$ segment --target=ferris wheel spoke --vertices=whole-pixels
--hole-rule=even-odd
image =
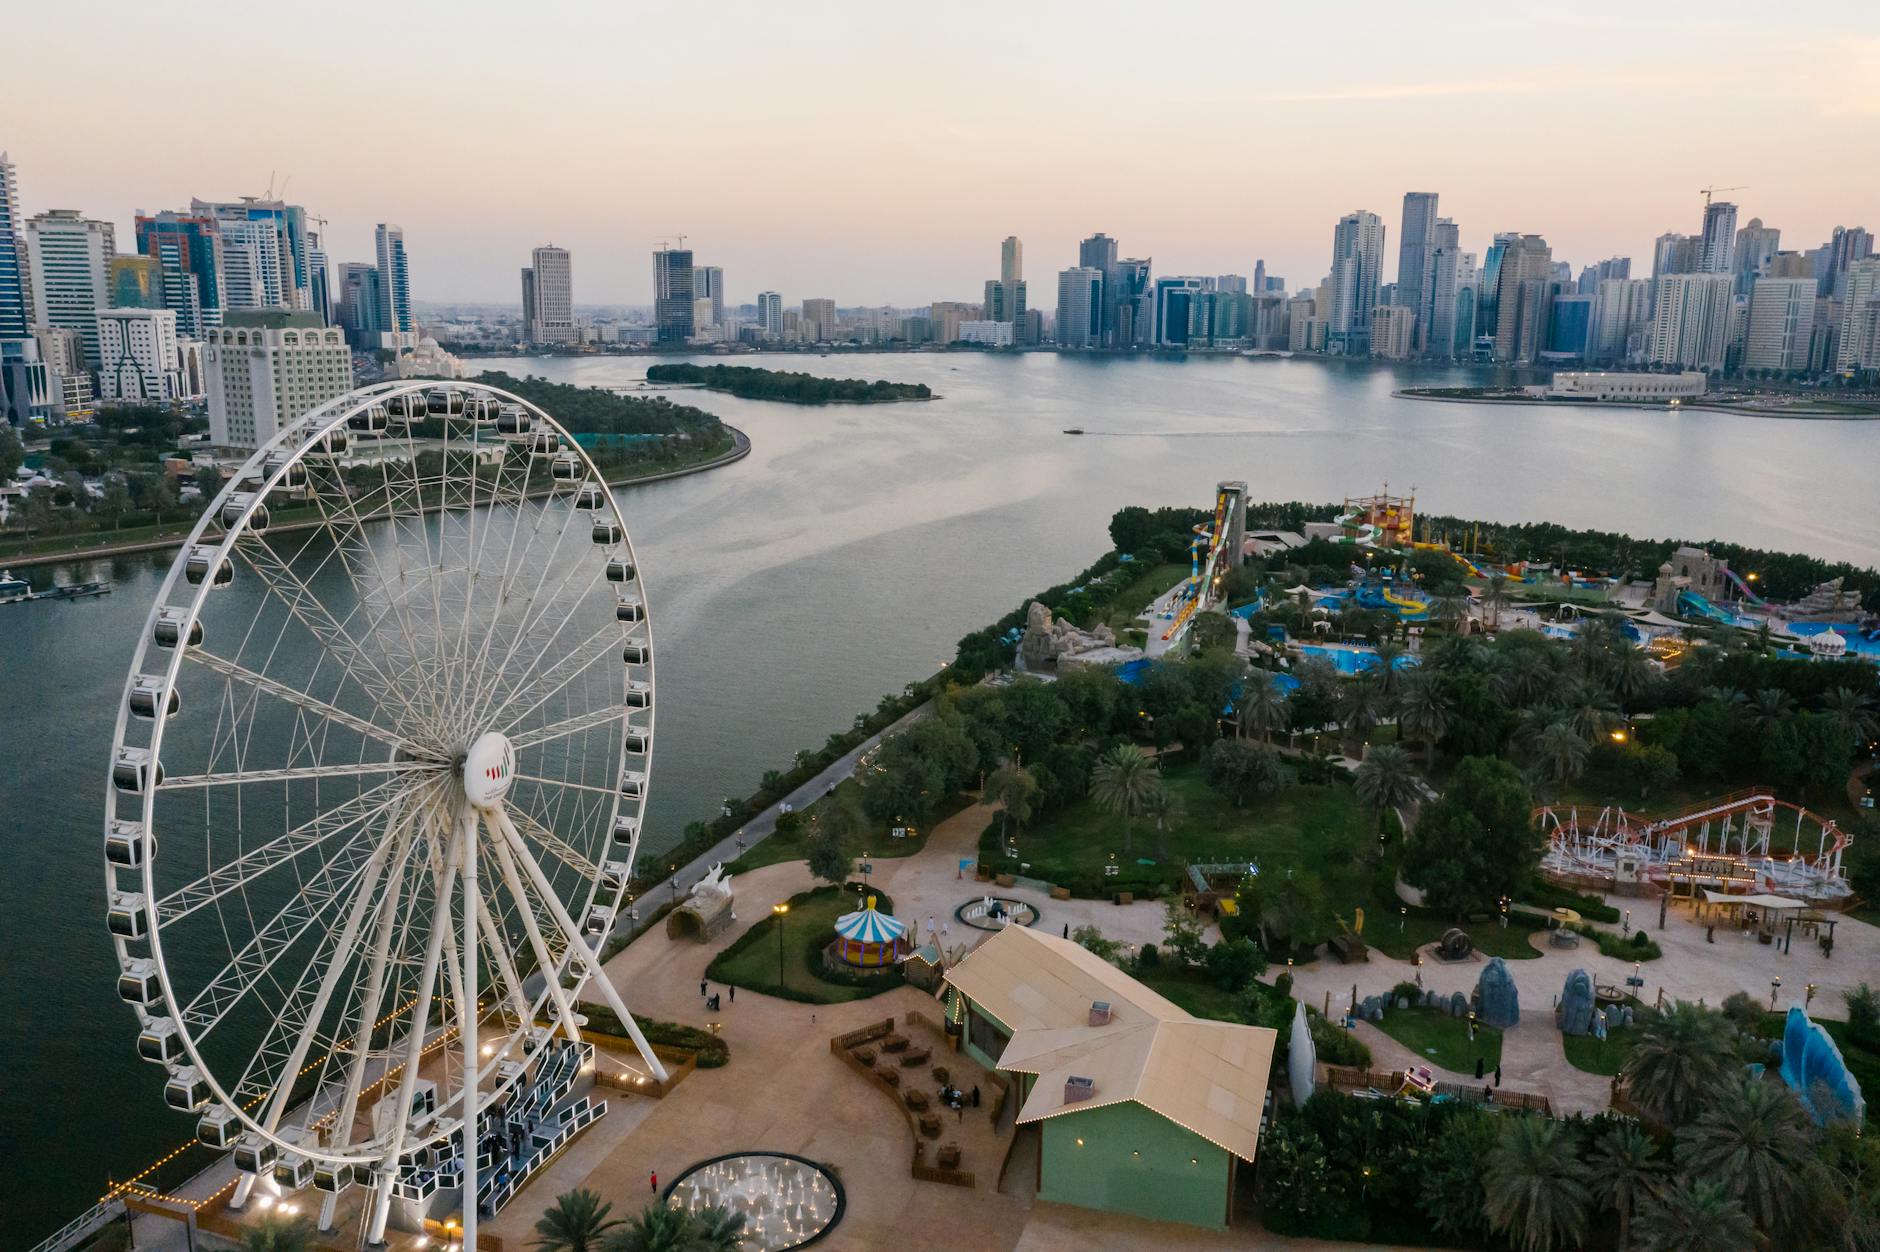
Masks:
[[[512,898],[556,1014],[556,1018],[570,1040],[580,1040],[580,1029],[566,988],[563,984],[564,962],[567,958],[571,941],[554,921],[551,913],[547,919],[538,918],[536,905],[539,895],[531,892],[517,866],[517,855],[513,853],[505,832],[498,828],[492,830],[489,842],[503,879]],[[553,933],[563,941],[559,952],[549,942],[548,933]],[[526,860],[526,847],[521,855]]]
[[[532,839],[566,865],[588,878],[594,878],[600,870],[592,860],[568,843],[547,826],[524,812],[512,808],[510,815],[525,836]]]
[[[198,647],[185,650],[183,655],[191,661],[262,692],[276,697],[327,720],[392,747],[399,747],[403,741],[395,733],[370,721],[356,716],[310,694]]]
[[[555,789],[591,793],[612,798],[616,793],[613,789],[587,784],[519,773],[514,775],[515,781],[524,781]]]
[[[621,724],[627,711],[619,707],[604,707],[508,736],[512,746],[518,752],[586,731]],[[524,710],[524,715],[534,710]]]
[[[439,767],[435,762],[387,760],[342,764],[307,766],[267,770],[238,770],[204,774],[167,777],[157,787],[163,791],[255,783],[292,782],[328,778],[370,776],[388,773],[401,774],[435,773]]]
[[[508,685],[494,685],[492,694],[478,714],[478,720],[491,724],[514,725],[548,701],[597,663],[613,655],[620,638],[618,624],[608,623],[571,648],[565,655],[537,674],[525,672]],[[531,701],[519,709],[514,706],[525,698]]]
[[[591,592],[605,572],[597,570],[586,587],[573,597],[568,612],[549,634],[543,635],[539,621],[526,628],[525,633],[540,640],[536,654],[516,681],[511,692],[489,716],[503,716],[516,698],[533,690],[539,696],[521,715],[526,716],[588,667],[609,653],[622,637],[621,626],[616,622],[608,622],[573,647],[564,659],[572,663],[572,668],[561,667],[562,678],[555,682],[557,667],[552,666],[538,677],[535,672],[542,662],[560,642],[575,613],[589,605]]]
[[[388,779],[291,829],[210,870],[205,876],[162,897],[156,904],[157,925],[160,930],[234,891],[243,890],[272,870],[333,839],[372,821],[405,796],[411,782],[403,776]]]

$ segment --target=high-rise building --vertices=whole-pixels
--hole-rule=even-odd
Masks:
[[[524,324],[527,341],[538,344],[563,344],[575,342],[576,336],[573,312],[571,255],[568,250],[551,244],[533,249],[531,269],[524,270]]]
[[[1541,359],[1560,362],[1586,361],[1590,351],[1595,296],[1562,289],[1556,291],[1551,298],[1546,342],[1540,355]]]
[[[1497,276],[1496,307],[1493,355],[1496,362],[1531,363],[1544,348],[1552,292],[1555,280],[1551,249],[1540,235],[1524,234],[1509,238],[1500,259]]]
[[[1742,365],[1745,370],[1764,370],[1788,373],[1806,371],[1816,296],[1816,284],[1812,277],[1756,277],[1749,303],[1747,332]]]
[[[417,328],[412,311],[407,256],[402,228],[394,224],[380,223],[375,226],[375,247],[379,277],[379,320],[383,331],[403,334],[414,334]]]
[[[721,266],[700,266],[694,265],[694,281],[695,299],[705,299],[710,301],[709,320],[703,325],[718,326],[724,323],[724,272]]]
[[[1737,205],[1729,202],[1714,201],[1706,204],[1700,236],[1699,271],[1709,273],[1734,273],[1733,263],[1736,233]]]
[[[1016,236],[1008,236],[1001,244],[1000,278],[986,280],[983,303],[985,320],[1013,322],[1015,326],[1015,339],[1022,342],[1027,300],[1026,286],[1022,271],[1022,244]]]
[[[1215,279],[1215,290],[1219,292],[1245,294],[1249,291],[1248,278],[1235,274],[1222,274]]]
[[[99,396],[104,402],[123,404],[157,404],[184,398],[175,314],[167,309],[144,307],[122,307],[99,311],[97,318],[99,325]]]
[[[1736,235],[1734,251],[1735,294],[1746,297],[1751,294],[1756,279],[1768,272],[1769,266],[1780,245],[1780,229],[1763,227],[1761,218],[1752,218]]]
[[[1477,278],[1474,254],[1453,243],[1439,242],[1430,250],[1425,291],[1426,324],[1421,321],[1422,351],[1442,359],[1467,359],[1474,333]],[[1466,306],[1466,314],[1458,316]]]
[[[1380,359],[1405,360],[1412,354],[1414,340],[1415,314],[1408,306],[1384,304],[1374,308],[1370,341],[1372,355]]]
[[[835,300],[826,298],[804,299],[802,306],[802,332],[805,339],[812,342],[832,341],[837,331],[837,316]]]
[[[55,375],[40,356],[36,337],[0,337],[0,422],[24,426],[45,424],[60,408],[55,393]]]
[[[1726,363],[1733,324],[1733,276],[1727,272],[1668,274],[1658,280],[1649,362],[1691,369],[1722,370]]]
[[[1022,244],[1017,236],[1008,236],[1001,243],[1001,264],[1000,281],[1007,283],[1015,283],[1023,280]]]
[[[1703,237],[1669,232],[1659,236],[1655,241],[1652,277],[1656,279],[1665,275],[1701,272],[1703,249]]]
[[[110,261],[115,254],[114,228],[111,223],[82,217],[78,210],[52,210],[28,220],[27,233],[31,275],[38,325],[77,331],[89,364],[100,360],[96,314],[109,306],[108,273]]]
[[[1818,295],[1843,296],[1846,279],[1852,264],[1873,255],[1873,236],[1866,228],[1836,226],[1829,244],[1824,245],[1825,272],[1819,276]]]
[[[1368,355],[1371,313],[1376,304],[1386,232],[1380,216],[1360,209],[1340,219],[1335,227],[1332,260],[1333,299],[1328,332],[1328,351],[1356,355]]]
[[[1425,310],[1425,288],[1429,250],[1435,246],[1438,217],[1438,192],[1406,192],[1403,199],[1395,303],[1411,310],[1414,318]],[[1427,323],[1413,337],[1413,343],[1426,337]]]
[[[783,302],[780,293],[773,291],[759,292],[757,299],[757,322],[763,334],[768,338],[781,339],[783,332]]]
[[[381,341],[379,337],[384,328],[378,319],[381,306],[380,273],[374,265],[350,261],[340,265],[339,297],[337,304],[337,319],[350,346],[357,351],[371,351],[379,348]]]
[[[983,320],[983,309],[981,305],[965,302],[946,301],[932,303],[928,311],[933,341],[943,345],[959,341],[962,337],[961,327],[965,323]]]
[[[1860,367],[1864,348],[1863,339],[1864,322],[1872,305],[1880,301],[1880,259],[1868,257],[1852,261],[1839,283],[1842,309],[1835,351],[1835,369],[1847,370]]]
[[[107,281],[110,306],[116,308],[142,308],[153,309],[165,307],[160,266],[156,258],[133,254],[115,255],[108,264]]]
[[[1154,344],[1164,347],[1187,347],[1192,337],[1205,333],[1206,305],[1200,298],[1208,289],[1210,280],[1193,276],[1167,276],[1153,280]]]
[[[201,340],[207,328],[220,324],[225,306],[221,232],[211,216],[167,211],[152,215],[137,213],[134,224],[137,251],[156,260],[161,271],[164,306],[177,314],[179,336]]]
[[[28,265],[22,234],[16,168],[5,151],[0,151],[0,339],[26,338],[34,321],[27,284]]]
[[[1152,342],[1155,322],[1151,259],[1125,258],[1116,263],[1106,286],[1105,343],[1112,348],[1127,349],[1146,346]]]
[[[1104,270],[1094,266],[1080,266],[1062,270],[1058,276],[1055,338],[1059,346],[1075,349],[1089,349],[1102,346],[1101,325],[1104,288]]]
[[[663,344],[684,344],[696,334],[693,252],[689,249],[663,248],[653,252],[655,276],[655,333],[657,342]]]
[[[1511,243],[1520,237],[1518,233],[1503,232],[1495,234],[1493,242],[1484,256],[1478,284],[1478,313],[1476,321],[1476,336],[1492,338],[1497,331],[1498,317],[1497,301],[1499,286],[1499,273],[1502,258]]]
[[[1588,353],[1590,359],[1605,362],[1621,362],[1643,357],[1649,343],[1653,303],[1652,280],[1617,277],[1601,281],[1594,296]]]
[[[1103,287],[1096,315],[1095,331],[1100,345],[1110,345],[1110,325],[1114,310],[1114,279],[1118,261],[1118,246],[1115,240],[1100,232],[1080,241],[1078,266],[1097,269],[1102,276]],[[1062,342],[1062,327],[1058,337]]]
[[[280,428],[353,388],[351,354],[339,329],[323,327],[317,314],[310,310],[231,310],[220,328],[210,330],[204,364],[212,443],[229,448],[255,448],[271,440]]]
[[[237,202],[191,201],[189,216],[213,219],[222,242],[224,302],[225,308],[290,308],[316,311],[314,260],[316,237],[303,206],[244,196]]]

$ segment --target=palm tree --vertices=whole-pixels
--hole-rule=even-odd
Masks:
[[[1602,687],[1591,681],[1579,681],[1571,684],[1565,693],[1567,720],[1574,730],[1589,742],[1595,741],[1619,724],[1618,709]]]
[[[1179,795],[1173,791],[1164,783],[1160,783],[1142,799],[1141,814],[1152,822],[1156,831],[1157,852],[1158,858],[1167,859],[1166,835],[1169,828],[1179,823],[1185,814],[1185,808]]]
[[[1601,1202],[1610,1205],[1617,1214],[1619,1225],[1618,1247],[1623,1251],[1629,1246],[1631,1217],[1663,1166],[1656,1160],[1657,1144],[1636,1122],[1627,1122],[1616,1126],[1600,1137],[1595,1146],[1590,1171],[1595,1191]]]
[[[1841,729],[1849,742],[1858,747],[1880,737],[1880,716],[1876,716],[1873,700],[1865,694],[1846,687],[1838,687],[1821,696],[1822,712]]]
[[[1556,680],[1553,663],[1547,653],[1525,649],[1516,653],[1509,659],[1498,677],[1497,687],[1504,700],[1517,707],[1525,707],[1542,698],[1554,688]]]
[[[1347,683],[1341,698],[1339,716],[1348,744],[1354,752],[1359,750],[1370,730],[1378,724],[1384,708],[1384,695],[1378,681],[1366,674]]]
[[[1483,604],[1490,614],[1490,630],[1498,629],[1500,611],[1508,602],[1507,586],[1508,578],[1505,573],[1494,572],[1489,575],[1483,590]]]
[[[1748,719],[1757,731],[1767,734],[1794,712],[1795,703],[1793,697],[1785,690],[1778,688],[1765,688],[1756,692],[1745,709]]]
[[[736,1252],[741,1247],[745,1217],[714,1205],[694,1211],[674,1208],[659,1202],[649,1205],[608,1238],[605,1252]]]
[[[1489,1159],[1485,1176],[1486,1212],[1495,1230],[1509,1233],[1514,1244],[1528,1252],[1549,1252],[1555,1248],[1580,1247],[1587,1227],[1591,1196],[1570,1132],[1563,1123],[1542,1117],[1520,1116],[1510,1122]]]
[[[1355,789],[1359,800],[1376,812],[1379,832],[1384,830],[1384,812],[1413,803],[1418,795],[1417,778],[1408,755],[1401,747],[1391,744],[1379,744],[1371,747],[1356,770]]]
[[[1676,1158],[1679,1170],[1690,1176],[1718,1178],[1759,1228],[1774,1239],[1793,1231],[1802,1214],[1809,1170],[1814,1160],[1814,1127],[1810,1118],[1788,1086],[1776,1081],[1743,1077],[1727,1085],[1698,1117],[1679,1131]]]
[[[1772,648],[1773,640],[1773,630],[1770,624],[1766,620],[1759,623],[1752,634],[1753,644],[1755,654],[1760,657],[1767,656]]]
[[[1236,722],[1240,734],[1258,733],[1263,741],[1269,741],[1273,732],[1285,729],[1290,720],[1291,707],[1286,696],[1263,670],[1248,676],[1236,705]]]
[[[1015,824],[1021,829],[1033,814],[1040,789],[1035,777],[1030,771],[1006,760],[987,780],[985,798],[999,804],[1001,808],[1001,836],[1006,835],[1009,824]]]
[[[1612,690],[1619,701],[1621,710],[1649,692],[1658,680],[1658,670],[1647,654],[1628,640],[1616,647],[1612,653],[1608,671]]]
[[[1382,692],[1387,699],[1393,696],[1399,684],[1400,675],[1397,663],[1408,651],[1403,644],[1387,639],[1375,644],[1376,660],[1369,672],[1377,678]]]
[[[622,1224],[620,1219],[609,1219],[612,1203],[602,1203],[596,1191],[580,1188],[560,1195],[535,1223],[536,1238],[531,1246],[544,1252],[599,1252],[603,1234]]]
[[[1397,695],[1396,704],[1399,730],[1421,741],[1424,747],[1425,770],[1432,766],[1436,745],[1448,731],[1452,718],[1448,700],[1432,675],[1418,673],[1403,679]]]
[[[1483,651],[1480,645],[1466,636],[1453,635],[1442,639],[1434,648],[1428,649],[1425,663],[1437,671],[1444,673],[1459,673],[1481,668]]]
[[[1679,1125],[1689,1120],[1699,1105],[1716,1087],[1735,1062],[1723,1017],[1714,1011],[1687,1001],[1675,1001],[1667,1010],[1641,1015],[1637,1038],[1628,1061],[1626,1087],[1631,1100],[1650,1115],[1667,1124]]]
[[[246,1252],[312,1252],[316,1244],[316,1236],[311,1222],[305,1218],[284,1218],[273,1215],[263,1215],[244,1229],[243,1246]]]
[[[1758,1245],[1756,1227],[1743,1209],[1726,1191],[1722,1182],[1684,1177],[1672,1181],[1657,1192],[1642,1195],[1636,1228],[1639,1252],[1737,1252]]]
[[[1145,798],[1160,786],[1159,773],[1154,760],[1133,744],[1121,744],[1100,758],[1092,770],[1088,793],[1099,806],[1122,819],[1124,835],[1124,852],[1131,850],[1131,822],[1144,811]]]
[[[1566,787],[1581,776],[1591,750],[1587,740],[1566,721],[1557,720],[1540,732],[1536,745],[1537,758],[1541,768],[1557,789]]]
[[[1449,593],[1436,596],[1430,606],[1431,617],[1435,621],[1450,628],[1459,630],[1461,625],[1468,617],[1468,597]]]

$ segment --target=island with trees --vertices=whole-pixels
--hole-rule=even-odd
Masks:
[[[768,400],[805,405],[886,403],[935,398],[927,384],[828,378],[809,374],[741,366],[674,363],[649,366],[646,377],[649,383],[696,386],[746,399]]]

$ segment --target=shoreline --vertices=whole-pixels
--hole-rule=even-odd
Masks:
[[[695,390],[726,395],[748,401],[787,404],[802,407],[819,407],[835,405],[849,405],[860,406],[931,401],[944,398],[937,393],[926,396],[910,396],[881,399],[854,399],[796,400],[782,397],[745,395],[729,388],[717,387],[702,383],[665,382],[649,381],[644,384],[644,390]]]
[[[1806,421],[1880,421],[1880,413],[1810,413],[1784,412],[1724,404],[1682,403],[1675,406],[1660,402],[1628,401],[1587,401],[1508,396],[1468,396],[1440,395],[1414,389],[1393,389],[1392,397],[1415,401],[1495,405],[1522,405],[1538,407],[1608,409],[1621,408],[1665,412],[1700,412],[1730,414],[1777,420]]]
[[[194,526],[193,520],[189,529],[174,535],[120,543],[110,543],[74,550],[0,557],[0,565],[10,570],[76,563],[176,549],[183,546]],[[733,436],[733,447],[718,456],[694,465],[605,482],[611,488],[634,486],[684,477],[733,464],[747,457],[752,449],[751,439],[742,430],[728,423],[722,423]],[[287,533],[323,525],[321,521],[302,521],[273,527],[274,532]],[[551,492],[551,488],[529,493],[531,498],[538,498]],[[425,506],[424,513],[434,512],[444,506]]]

